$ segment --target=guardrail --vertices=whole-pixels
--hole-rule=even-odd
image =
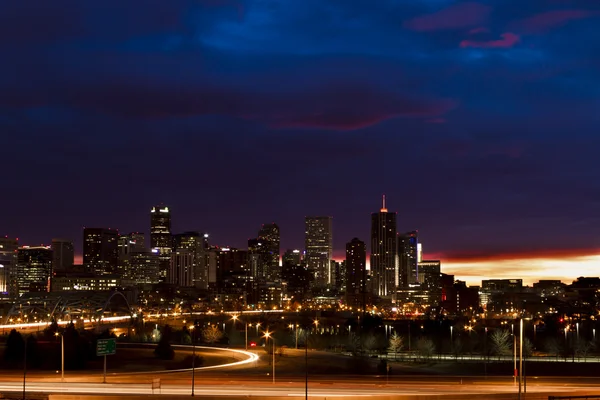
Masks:
[[[585,395],[583,396],[550,396],[549,395],[548,400],[562,400],[581,399],[600,399],[600,395]]]

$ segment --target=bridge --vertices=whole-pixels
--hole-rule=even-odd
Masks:
[[[104,319],[119,316],[134,316],[134,312],[128,299],[131,293],[118,291],[100,291],[96,292],[90,291],[69,291],[71,292],[27,293],[17,299],[6,316],[4,325],[17,324],[41,323],[45,322],[60,321],[100,322]]]

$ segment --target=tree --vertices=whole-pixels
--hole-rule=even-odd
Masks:
[[[397,354],[402,350],[404,339],[399,335],[395,332],[394,332],[390,338],[389,341],[389,346],[388,348],[389,352],[394,353],[395,358],[397,358]]]
[[[219,329],[217,325],[209,325],[209,326],[205,328],[202,330],[202,334],[204,341],[210,344],[213,344],[219,341],[223,336],[223,332]]]
[[[533,344],[527,337],[523,338],[523,353],[524,357],[530,357],[533,353],[534,347],[533,349]]]
[[[351,331],[348,335],[346,343],[347,348],[351,353],[356,354],[360,349],[360,339],[356,333],[352,332]]]
[[[544,346],[545,350],[551,355],[552,355],[558,358],[560,355],[562,350],[560,345],[557,339],[555,338],[549,338],[545,341]]]
[[[594,348],[594,344],[593,342],[580,339],[577,339],[575,343],[575,353],[577,357],[587,357],[588,353]]]
[[[454,342],[452,344],[452,352],[455,358],[458,358],[463,352],[463,342],[460,337],[456,337],[454,340]]]
[[[435,346],[432,340],[427,338],[426,338],[421,337],[417,342],[417,351],[420,356],[424,358],[428,359],[434,354],[435,350]]]
[[[375,349],[377,345],[377,340],[374,334],[368,334],[365,338],[363,343],[363,347],[370,353]]]
[[[165,325],[162,331],[160,339],[154,351],[155,355],[159,358],[165,360],[172,360],[174,357],[174,351],[171,346],[170,342],[172,331],[170,325]]]
[[[10,363],[19,363],[23,361],[24,356],[24,352],[25,342],[22,336],[19,332],[12,328],[7,338],[4,355],[5,360]]]
[[[37,339],[32,335],[28,336],[26,341],[27,353],[27,360],[26,360],[28,368],[36,368],[40,366],[41,362],[41,356],[39,347]]]
[[[492,352],[492,354],[499,356],[497,357],[509,355],[511,354],[511,337],[510,333],[506,330],[494,330],[490,336]]]

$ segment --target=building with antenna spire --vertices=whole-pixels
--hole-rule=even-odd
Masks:
[[[382,206],[380,211],[371,215],[371,243],[370,266],[372,281],[372,290],[374,295],[385,298],[390,298],[394,295],[399,284],[399,271],[398,256],[397,233],[397,213],[388,211],[386,204],[386,198],[384,194],[382,197]]]

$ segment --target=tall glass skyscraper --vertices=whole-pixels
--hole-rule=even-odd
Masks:
[[[83,239],[83,262],[85,270],[89,272],[101,275],[106,274],[113,274],[117,272],[118,266],[118,241],[119,235],[117,230],[105,228],[84,228]]]
[[[372,289],[374,294],[381,297],[388,297],[394,295],[396,288],[400,285],[399,278],[398,247],[397,242],[397,213],[388,211],[386,207],[386,199],[383,195],[382,207],[378,213],[372,213],[371,218],[371,244],[370,267],[372,278]]]
[[[160,262],[159,273],[162,281],[166,280],[167,273],[170,267],[172,248],[171,223],[171,216],[169,208],[166,206],[156,206],[151,209],[150,222],[151,227],[150,232],[150,242],[152,252],[158,254]]]
[[[0,237],[0,297],[4,298],[8,296],[16,297],[17,295],[16,277],[17,271],[17,259],[18,239],[16,239],[5,237]]]
[[[305,257],[307,268],[314,273],[314,282],[315,286],[321,287],[333,284],[335,279],[332,267],[333,250],[332,241],[332,217],[326,216],[305,217],[305,248],[306,252]]]

